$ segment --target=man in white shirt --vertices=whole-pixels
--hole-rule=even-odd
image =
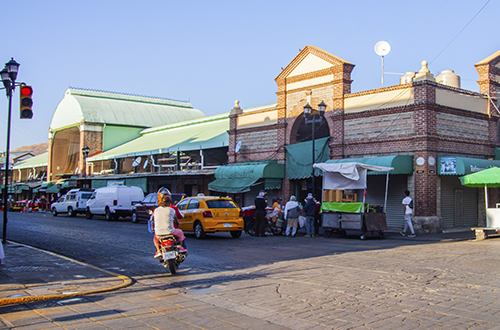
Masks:
[[[399,233],[403,236],[407,235],[406,234],[407,229],[409,228],[411,233],[411,234],[407,236],[412,238],[416,237],[412,223],[411,214],[412,216],[413,211],[412,207],[409,206],[412,205],[413,207],[413,201],[408,190],[405,190],[404,195],[405,193],[405,197],[402,201],[402,203],[404,207],[404,217],[405,223],[404,230]]]

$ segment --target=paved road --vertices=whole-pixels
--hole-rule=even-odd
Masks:
[[[103,217],[89,220],[82,216],[74,218],[65,216],[54,217],[50,214],[33,214],[9,213],[8,239],[58,253],[105,269],[118,270],[125,275],[130,276],[164,272],[151,256],[154,252],[152,241],[152,235],[148,233],[146,223],[135,224],[128,220],[114,221],[105,221]],[[294,238],[276,237],[256,238],[243,234],[239,239],[233,239],[228,232],[208,235],[206,239],[198,240],[191,234],[187,233],[187,243],[190,254],[183,266],[189,268],[194,267],[212,271],[223,269],[245,269],[249,267],[273,263],[277,261],[298,259],[357,251],[380,249],[391,249],[398,245],[421,244],[417,241],[402,241],[374,239],[362,241],[356,236],[343,240],[333,238],[329,239],[321,237],[309,240]]]
[[[18,317],[27,317],[24,329],[57,328],[82,329],[356,329],[500,329],[500,253],[500,240],[448,242],[427,242],[420,240],[377,240],[306,238],[287,239],[282,237],[257,238],[244,235],[237,241],[221,234],[203,241],[189,240],[190,255],[177,276],[163,275],[151,262],[149,244],[143,242],[141,225],[90,220],[91,226],[101,232],[84,236],[77,247],[78,257],[88,262],[94,258],[98,266],[116,267],[116,260],[96,248],[90,251],[82,250],[88,242],[99,242],[113,251],[118,251],[110,241],[132,239],[124,233],[137,229],[136,236],[124,250],[123,255],[134,255],[142,259],[124,263],[123,272],[132,275],[135,283],[126,289],[64,301],[52,301],[0,308],[0,316],[7,325]],[[43,236],[58,231],[43,221],[37,223],[33,217],[29,226],[22,220],[12,220],[9,225],[12,236],[16,236],[16,223],[32,236]],[[110,240],[102,229],[109,225],[121,233]],[[85,226],[84,219],[61,219],[56,221],[73,221],[71,228]],[[71,234],[64,234],[63,241],[53,243],[58,248],[71,240]],[[72,231],[61,224],[64,233]],[[218,253],[224,257],[212,257]]]

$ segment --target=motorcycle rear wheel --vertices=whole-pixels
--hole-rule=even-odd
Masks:
[[[254,227],[255,219],[252,219],[247,223],[246,228],[246,233],[252,236],[255,236],[255,232]]]
[[[168,261],[168,265],[170,273],[173,275],[177,274],[176,273],[176,260],[174,259],[169,259]]]

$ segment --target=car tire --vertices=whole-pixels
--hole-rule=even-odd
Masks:
[[[241,230],[239,231],[231,231],[230,233],[233,239],[234,238],[239,238],[241,236],[242,232]]]
[[[135,210],[133,211],[132,211],[131,215],[131,219],[132,223],[139,223],[139,217],[138,219],[137,214]]]
[[[106,221],[109,221],[114,220],[114,216],[111,213],[108,207],[107,209],[106,207],[105,212],[105,217]]]
[[[58,213],[56,209],[55,208],[54,206],[52,209],[52,214],[54,217],[58,215]]]
[[[93,218],[93,214],[91,212],[89,208],[87,208],[86,211],[86,217],[87,219],[91,219]]]
[[[76,216],[76,212],[74,211],[72,207],[68,207],[68,216],[70,217],[74,217]]]
[[[194,229],[194,233],[196,238],[199,239],[205,238],[206,234],[201,223],[202,222],[196,221],[193,228]]]

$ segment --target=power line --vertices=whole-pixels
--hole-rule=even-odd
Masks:
[[[467,27],[486,6],[491,0],[488,0],[483,6],[474,16],[460,31],[444,48],[429,64],[431,64],[450,46],[453,42]]]

